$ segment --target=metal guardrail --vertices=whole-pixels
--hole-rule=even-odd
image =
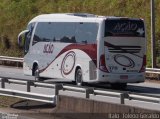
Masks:
[[[58,90],[62,88],[61,85],[57,84],[48,84],[37,82],[29,81],[25,81],[13,79],[10,79],[2,78],[0,81],[1,82],[0,95],[9,96],[17,97],[22,98],[38,101],[43,102],[52,103],[56,103],[56,97],[54,96],[58,95]],[[49,95],[34,93],[31,92],[31,86],[37,87],[50,88],[55,89],[55,92],[53,92],[53,95]],[[5,83],[11,84],[26,85],[26,91],[22,91],[16,90],[6,89],[5,85],[7,84]]]
[[[160,74],[160,69],[156,68],[146,68],[146,73],[147,73]]]
[[[146,75],[146,78],[157,80],[160,80],[160,69],[156,68],[146,68],[146,74],[157,74],[155,75]]]
[[[23,58],[12,57],[4,56],[0,56],[0,60],[3,61],[8,61],[19,62],[23,62]]]
[[[50,103],[55,103],[55,95],[46,95],[42,94],[44,95],[35,93],[30,93],[22,91],[7,89],[0,89],[0,95],[9,96],[21,98],[32,100],[43,102]]]
[[[18,66],[16,67],[23,66],[18,64],[22,63],[21,64],[23,63],[23,58],[12,57],[4,56],[0,56],[0,61],[5,62],[16,62],[16,66]],[[2,64],[4,65],[3,62]]]
[[[15,97],[24,98],[32,100],[40,101],[50,103],[56,103],[56,96],[61,95],[63,94],[59,94],[59,91],[68,91],[77,92],[83,94],[85,94],[85,98],[86,98],[90,99],[90,95],[95,96],[102,96],[107,98],[108,97],[119,98],[120,104],[125,104],[125,99],[132,100],[142,101],[146,102],[155,103],[160,103],[160,97],[154,96],[151,97],[149,94],[149,96],[141,94],[133,94],[129,92],[118,92],[106,90],[106,91],[92,88],[88,87],[82,87],[70,86],[62,84],[51,84],[39,82],[29,81],[21,81],[14,79],[3,79],[3,77],[0,81],[1,81],[0,95],[11,96]],[[31,91],[31,86],[37,87],[48,88],[54,89],[53,95],[48,95],[33,93]],[[13,84],[26,85],[26,91],[20,91],[16,90],[6,89],[5,86],[6,83],[10,84],[13,83]]]
[[[130,100],[136,100],[148,102],[156,103],[160,103],[160,98],[156,97],[152,97],[140,95],[130,94],[129,97]]]

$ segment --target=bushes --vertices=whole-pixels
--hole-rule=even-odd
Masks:
[[[6,35],[2,37],[2,43],[4,48],[6,49],[10,49],[11,48],[11,44],[10,40],[7,35]]]

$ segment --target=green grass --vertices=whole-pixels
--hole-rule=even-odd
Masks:
[[[149,67],[151,65],[150,50],[150,0],[0,0],[0,16],[1,14],[0,21],[0,55],[17,56],[22,56],[22,51],[18,49],[17,44],[17,37],[18,33],[24,29],[29,21],[30,20],[34,17],[40,14],[49,13],[57,13],[76,12],[82,12],[91,13],[99,15],[114,16],[120,16],[133,17],[142,18],[145,20],[147,28],[147,47],[148,45],[147,52],[147,62]],[[155,0],[156,4],[156,41],[157,45],[156,48],[158,52],[159,48],[158,43],[160,43],[160,18],[159,14],[160,8],[160,0]],[[7,36],[11,45],[11,48],[7,49],[3,43],[2,40],[4,36]]]

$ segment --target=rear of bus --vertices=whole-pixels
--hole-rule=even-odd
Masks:
[[[120,83],[124,84],[129,83],[133,83],[144,82],[145,76],[144,78],[145,73],[146,59],[146,45],[145,28],[144,21],[141,19],[120,18],[115,17],[116,18],[108,18],[106,19],[104,24],[105,24],[103,43],[100,44],[103,50],[99,57],[100,57],[99,62],[99,71],[100,69],[99,76],[99,80],[105,82],[116,83]]]

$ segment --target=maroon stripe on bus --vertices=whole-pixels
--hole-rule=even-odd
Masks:
[[[80,50],[84,52],[92,59],[96,66],[97,66],[97,61],[96,63],[97,57],[97,44],[71,44],[67,46],[61,50],[61,51],[51,63],[45,68],[41,70],[40,69],[40,73],[41,73],[49,67],[56,59],[64,53],[70,50],[72,50],[76,49]]]

